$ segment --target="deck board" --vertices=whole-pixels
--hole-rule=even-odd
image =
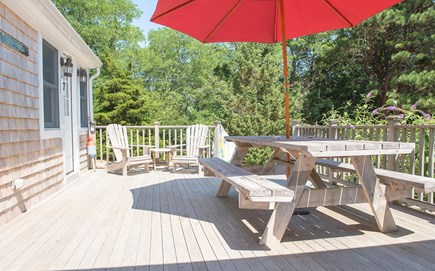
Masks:
[[[435,263],[433,252],[435,248],[435,217],[399,206],[393,206],[392,212],[399,228],[399,232],[384,234],[379,232],[367,204],[310,209],[310,215],[294,217],[289,225],[282,242],[270,248],[259,246],[258,241],[272,211],[261,210],[243,210],[238,208],[237,193],[231,190],[227,198],[218,198],[214,196],[221,182],[217,178],[201,177],[193,170],[173,173],[158,171],[145,174],[139,170],[126,177],[101,171],[87,173],[38,206],[0,227],[0,270],[107,270],[111,271],[158,270],[170,271],[177,270],[235,270],[284,270],[432,270]]]

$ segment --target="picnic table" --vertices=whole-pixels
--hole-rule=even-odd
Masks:
[[[216,196],[226,196],[232,185],[239,191],[239,206],[259,207],[259,209],[266,206],[273,211],[259,244],[271,245],[276,242],[280,242],[289,223],[296,207],[305,207],[328,206],[367,202],[370,206],[378,226],[381,232],[390,232],[396,230],[396,225],[388,205],[387,200],[372,163],[371,155],[394,155],[411,153],[415,147],[414,143],[338,140],[298,137],[287,138],[278,136],[229,136],[224,139],[236,143],[236,150],[230,164],[216,158],[203,159],[201,162],[208,171],[223,179]],[[266,179],[239,168],[250,147],[272,147],[274,151],[268,162],[263,168],[265,173],[278,162],[292,168],[285,187],[278,188],[268,183]],[[320,158],[329,159],[341,157],[350,158],[355,172],[358,176],[360,184],[348,187],[331,187],[323,182],[315,170],[316,161]],[[306,189],[309,179],[315,189]]]

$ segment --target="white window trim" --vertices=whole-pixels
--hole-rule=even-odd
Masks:
[[[63,120],[59,116],[59,122],[60,128],[45,128],[44,121],[44,116],[43,83],[43,38],[40,32],[38,32],[38,52],[39,50],[38,59],[39,65],[38,69],[39,79],[39,115],[40,131],[40,135],[41,139],[62,138],[62,132]],[[61,95],[59,95],[59,115],[63,110],[62,105],[60,101]],[[58,64],[60,60],[61,53],[57,47],[58,53]],[[61,70],[59,66],[58,73],[58,78],[60,78],[60,74]],[[59,88],[60,90],[60,80],[58,80]]]
[[[77,126],[77,130],[79,135],[86,135],[88,132],[88,127],[82,127],[81,124],[81,113],[82,107],[81,109],[80,92],[80,81],[79,83],[80,78],[78,74],[77,78],[76,83],[77,81],[77,89],[78,95],[77,99],[78,103],[78,111],[77,109],[78,115],[77,117],[78,121]],[[89,97],[89,82],[87,82],[86,95],[87,102],[86,107],[87,105],[88,117],[89,115],[89,102],[90,104]],[[81,68],[80,66],[77,66],[77,70]],[[87,71],[88,74],[89,72],[89,70],[85,70]]]

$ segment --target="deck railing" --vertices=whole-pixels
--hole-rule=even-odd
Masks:
[[[435,125],[404,125],[398,124],[398,118],[389,118],[387,125],[377,125],[341,126],[337,124],[337,121],[330,121],[326,126],[308,125],[302,124],[297,121],[293,121],[292,126],[292,131],[294,136],[311,136],[321,138],[360,140],[393,141],[391,142],[412,142],[416,144],[415,151],[408,155],[378,155],[373,157],[374,167],[397,171],[434,178],[435,164],[435,149],[434,145]],[[435,193],[421,193],[413,192],[414,199],[424,203],[421,207],[434,209]],[[323,175],[336,178],[337,174],[332,175],[327,169],[322,168]],[[338,178],[350,178],[349,174],[340,174]]]
[[[297,121],[292,122],[292,135],[297,136],[311,136],[320,138],[387,141],[399,142],[412,142],[416,144],[415,151],[408,155],[378,155],[373,157],[374,167],[434,178],[435,172],[435,125],[399,125],[397,119],[391,118],[386,125],[339,126],[336,121],[331,121],[324,126],[302,124]],[[179,145],[185,143],[187,125],[171,126],[165,126],[156,121],[153,126],[126,126],[131,150],[131,156],[137,156],[143,154],[145,144],[153,148],[164,148],[171,145]],[[218,140],[213,140],[221,137],[221,122],[216,122],[210,126],[207,143],[206,157],[216,156],[220,155]],[[96,126],[97,160],[106,160],[111,155],[106,148],[107,137],[106,132],[106,126]],[[410,203],[435,210],[435,193],[422,193],[414,191],[414,201]],[[331,178],[352,179],[351,174],[328,172],[328,168],[319,168],[320,173]],[[181,153],[184,147],[178,147],[177,152]],[[344,159],[339,161],[350,162]],[[165,154],[161,158],[166,159]]]
[[[179,154],[183,152],[186,148],[181,144],[185,144],[186,136],[186,129],[189,125],[168,126],[160,125],[160,122],[155,122],[153,126],[126,126],[130,149],[130,154],[132,157],[142,155],[145,150],[145,146],[152,148],[165,148],[172,145],[181,145],[177,148],[177,153]],[[107,151],[106,145],[107,139],[106,126],[96,126],[95,137],[97,148],[97,160],[100,161],[109,159],[113,159],[112,153]],[[214,123],[216,124],[208,126],[210,128],[207,136],[206,143],[209,146],[206,150],[205,157],[212,157],[212,150],[219,146],[213,146],[214,142],[218,142],[213,138],[220,135],[220,129],[221,125],[219,121]],[[165,153],[161,154],[163,159],[166,159]]]

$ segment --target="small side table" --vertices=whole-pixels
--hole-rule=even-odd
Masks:
[[[166,153],[168,154],[168,168],[169,170],[169,165],[171,160],[172,150],[173,149],[167,148],[151,148],[150,151],[151,157],[152,155],[153,162],[153,166],[154,172],[156,169],[156,164],[157,154]]]

